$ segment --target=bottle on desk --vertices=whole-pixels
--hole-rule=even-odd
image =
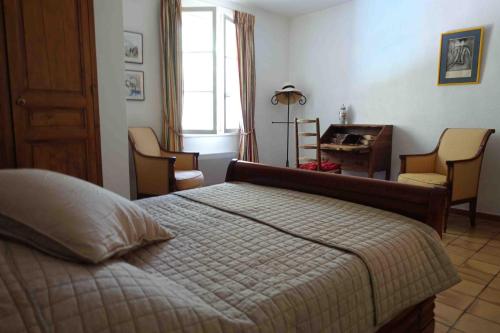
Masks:
[[[348,113],[347,108],[344,103],[343,105],[342,103],[341,109],[340,107],[339,118],[340,124],[345,125],[349,124],[348,123]]]

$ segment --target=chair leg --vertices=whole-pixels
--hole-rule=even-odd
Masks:
[[[469,206],[469,214],[471,227],[475,227],[476,223],[476,219],[477,203],[477,199],[474,199],[470,201]]]
[[[444,220],[444,231],[446,234],[448,222],[451,206],[451,200],[448,198],[446,201],[445,213]]]

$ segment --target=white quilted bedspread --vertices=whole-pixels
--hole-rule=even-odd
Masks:
[[[425,225],[398,215],[325,197],[240,183],[233,183],[184,192],[168,196],[140,201],[140,205],[177,235],[174,239],[138,250],[122,258],[108,261],[100,265],[83,265],[62,261],[16,243],[0,240],[0,332],[277,332],[371,332],[402,310],[458,282],[458,276],[442,248],[435,232]]]

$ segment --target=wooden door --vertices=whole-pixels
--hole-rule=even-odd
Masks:
[[[102,185],[96,77],[94,29],[92,0],[3,0],[13,125],[17,167],[47,169],[72,175]]]

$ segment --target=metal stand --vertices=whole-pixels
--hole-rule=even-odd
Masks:
[[[272,122],[272,124],[287,124],[286,149],[286,166],[288,169],[289,165],[289,125],[294,123],[290,121],[290,98],[291,94],[299,95],[298,93],[294,92],[284,92],[275,95],[272,97],[271,102],[273,105],[277,105],[279,103],[278,98],[281,95],[286,95],[287,97],[287,121],[285,122]],[[300,94],[300,98],[298,101],[300,105],[302,105],[306,104],[307,100],[305,96]]]

